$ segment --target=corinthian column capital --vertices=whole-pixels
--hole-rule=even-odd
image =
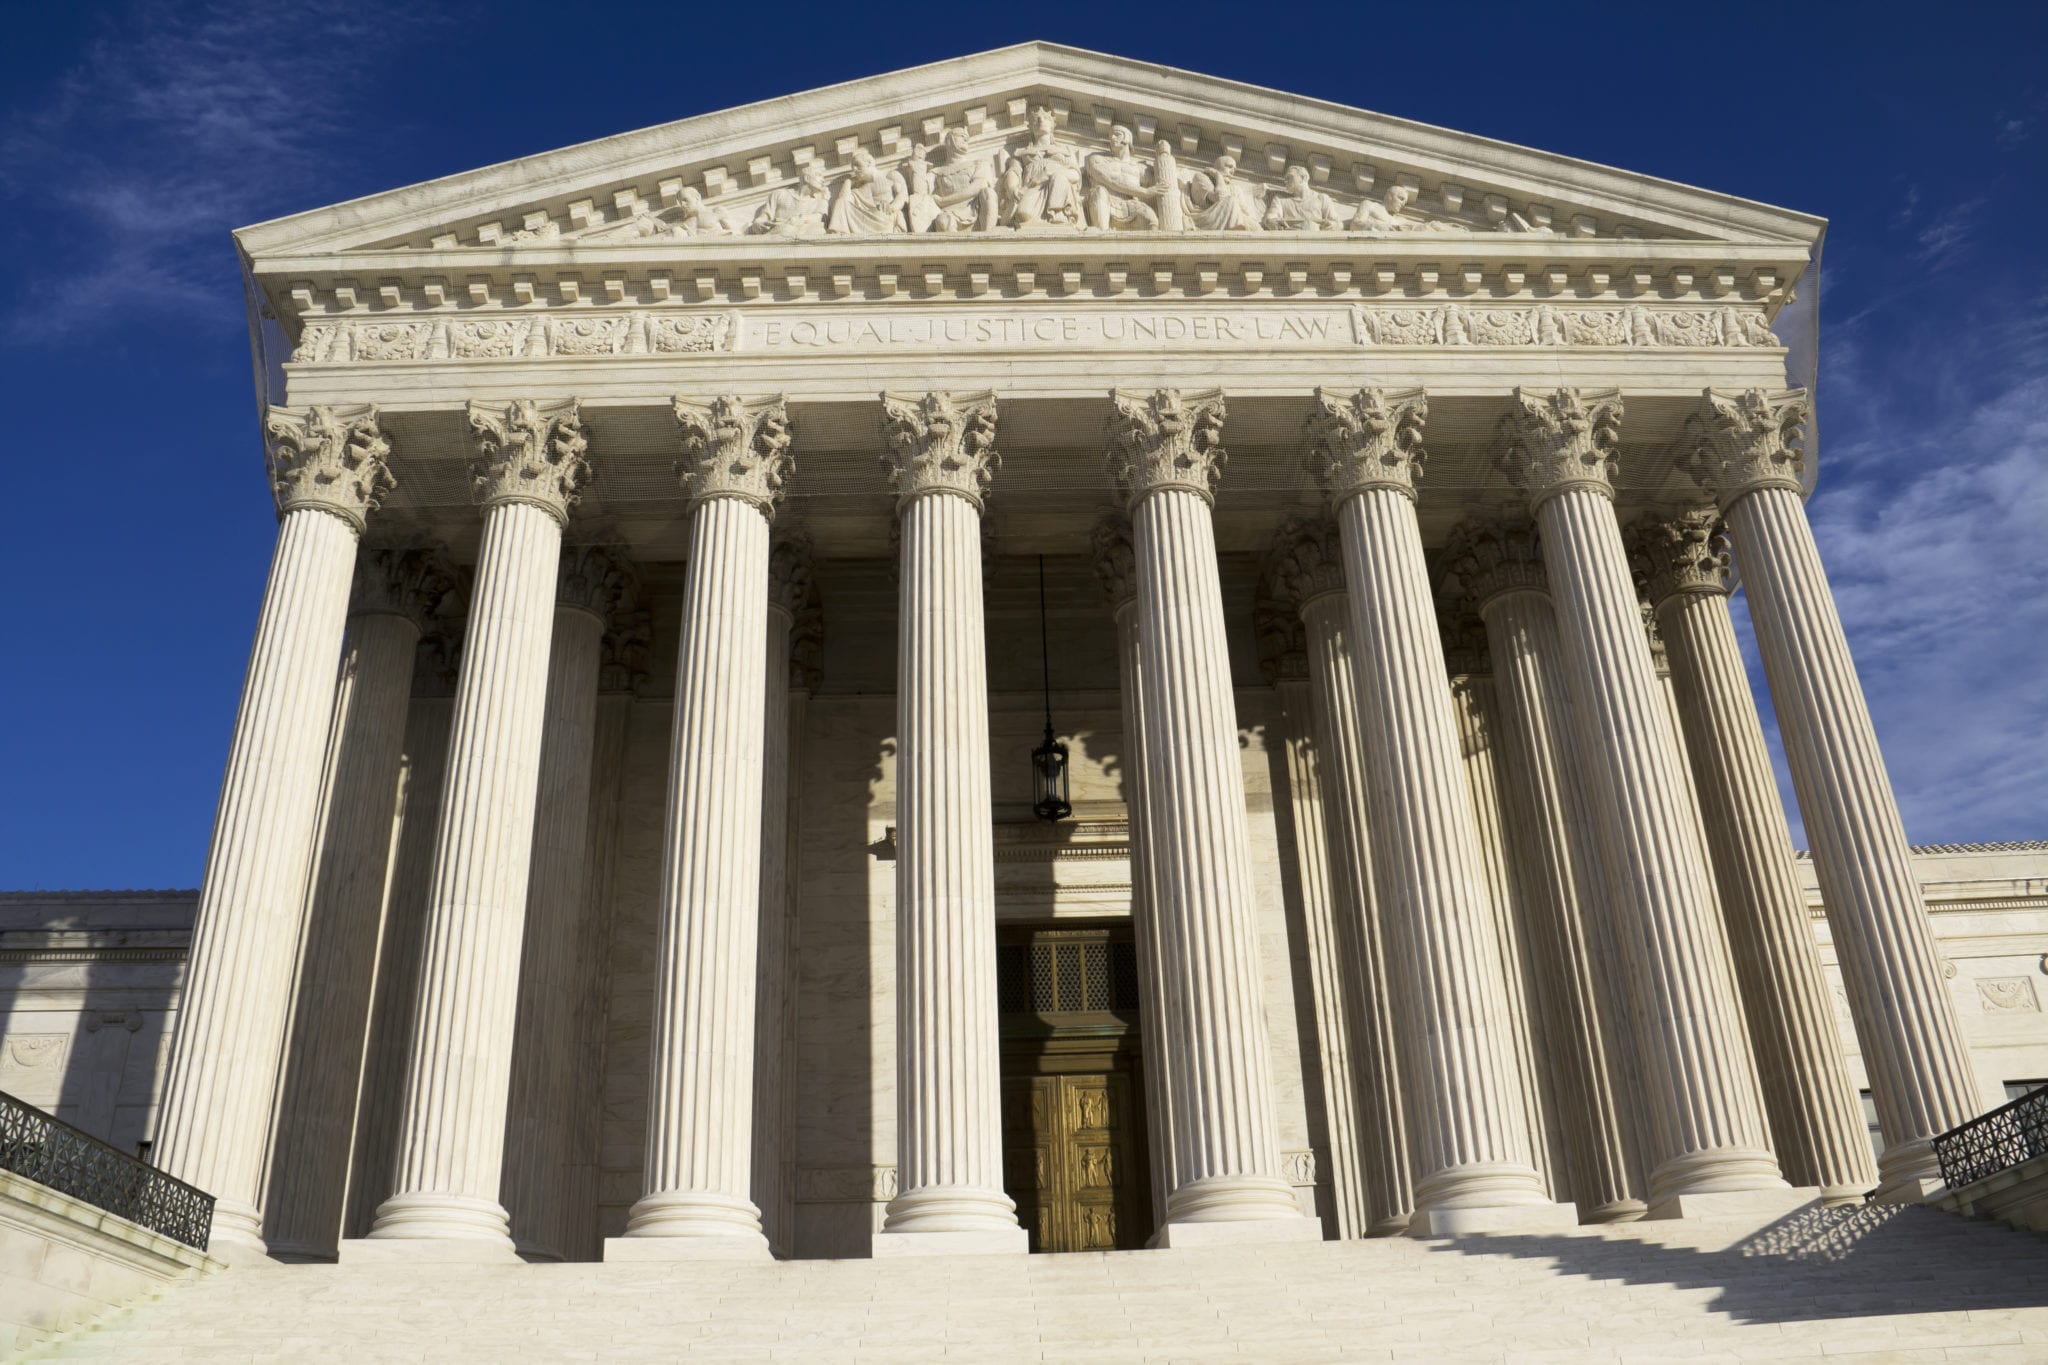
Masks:
[[[544,510],[560,525],[566,525],[568,513],[589,478],[588,437],[581,422],[578,402],[572,399],[549,402],[521,399],[502,407],[471,401],[467,414],[478,452],[471,465],[476,501],[485,508],[508,503],[525,503]]]
[[[380,505],[383,495],[396,486],[386,464],[392,450],[378,423],[378,410],[372,405],[336,406],[314,405],[300,412],[273,408],[266,413],[264,428],[275,495],[281,515],[303,507],[317,508],[343,518],[360,534],[369,512]]]
[[[817,603],[810,542],[804,537],[792,535],[779,538],[771,545],[769,564],[769,605],[794,619]]]
[[[1109,423],[1109,455],[1113,476],[1128,505],[1134,508],[1147,494],[1172,488],[1191,492],[1213,505],[1213,488],[1228,457],[1221,440],[1227,407],[1220,388],[1185,392],[1166,388],[1147,393],[1118,389],[1111,392],[1114,410]]]
[[[1309,677],[1306,630],[1297,606],[1288,596],[1284,587],[1269,574],[1261,583],[1254,611],[1254,622],[1262,674],[1270,685],[1289,680],[1305,680]]]
[[[712,498],[729,497],[748,502],[772,521],[791,465],[792,430],[781,395],[753,400],[722,394],[706,403],[677,397],[672,405],[682,433],[683,456],[676,468],[694,506]]]
[[[1726,594],[1729,590],[1731,555],[1724,523],[1716,509],[1702,507],[1668,520],[1651,514],[1640,519],[1629,529],[1627,540],[1631,570],[1641,596],[1653,609],[1677,593]]]
[[[557,578],[557,605],[582,610],[608,626],[618,614],[634,605],[638,594],[639,576],[631,563],[611,549],[595,546],[570,546],[564,548]]]
[[[1808,393],[1804,388],[1771,392],[1755,389],[1735,393],[1706,389],[1699,410],[1688,419],[1681,445],[1680,466],[1725,508],[1757,488],[1778,487],[1803,495],[1803,433],[1810,411]]]
[[[995,447],[998,403],[990,391],[959,395],[935,390],[921,396],[883,393],[882,435],[889,452],[883,456],[883,466],[896,489],[899,507],[925,493],[945,493],[963,497],[979,509],[1001,459]]]
[[[1138,588],[1131,524],[1122,513],[1108,513],[1099,520],[1091,533],[1094,567],[1106,598],[1113,611],[1136,599]]]
[[[1446,570],[1455,576],[1475,608],[1481,611],[1492,598],[1514,591],[1548,591],[1537,527],[1530,521],[1473,521],[1455,526],[1447,540],[1443,560]]]
[[[425,548],[403,549],[379,548],[360,551],[354,569],[351,615],[394,615],[406,618],[422,631],[458,583],[457,571],[438,550]]]
[[[1274,597],[1298,615],[1312,601],[1320,596],[1346,591],[1341,534],[1335,523],[1323,517],[1297,513],[1282,523],[1268,552],[1264,574]]]
[[[602,693],[634,693],[647,682],[652,670],[652,616],[645,607],[628,607],[613,613],[608,628],[600,639],[598,690]]]
[[[1526,496],[1532,507],[1565,490],[1582,487],[1612,498],[1623,404],[1619,390],[1586,390],[1562,387],[1544,396],[1516,387],[1499,430],[1504,443],[1499,462],[1511,486]]]
[[[1309,443],[1308,464],[1320,479],[1334,509],[1351,496],[1376,488],[1391,489],[1413,500],[1424,470],[1423,428],[1429,411],[1423,389],[1361,389],[1347,398],[1318,387],[1316,391],[1317,409],[1308,422]]]

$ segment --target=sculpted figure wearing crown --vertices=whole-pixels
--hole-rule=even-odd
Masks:
[[[1012,227],[1029,228],[1043,225],[1083,227],[1083,173],[1077,151],[1056,142],[1057,121],[1052,109],[1040,105],[1029,112],[1029,139],[1008,155],[1000,181],[1001,221]]]

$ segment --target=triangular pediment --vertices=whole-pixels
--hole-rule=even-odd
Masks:
[[[1515,234],[1536,238],[1810,244],[1823,225],[1810,216],[1471,135],[1160,66],[1043,43],[1029,43],[708,114],[477,170],[248,228],[236,237],[256,265],[360,253],[458,255],[572,251],[604,257],[674,249],[679,238],[846,241],[928,234],[1033,237],[1116,230],[1249,242],[1253,234],[1370,240]]]

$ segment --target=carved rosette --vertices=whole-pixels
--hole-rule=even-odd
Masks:
[[[617,614],[636,605],[639,591],[639,576],[632,564],[615,551],[604,547],[583,545],[564,547],[557,579],[557,605],[585,611],[608,625]]]
[[[485,508],[504,503],[523,503],[541,508],[562,525],[589,479],[588,441],[576,399],[546,402],[522,399],[501,407],[471,401],[467,418],[478,449],[471,466],[476,501]]]
[[[1298,513],[1288,518],[1276,533],[1266,559],[1265,580],[1271,584],[1275,596],[1298,615],[1313,600],[1326,594],[1346,592],[1341,535],[1335,523],[1326,518]]]
[[[429,619],[437,615],[459,581],[455,568],[438,550],[429,548],[374,548],[361,551],[356,560],[350,615],[382,614],[404,616],[424,632]]]
[[[1099,520],[1091,533],[1093,564],[1107,600],[1113,611],[1136,599],[1138,588],[1131,525],[1122,513],[1109,513]]]
[[[1444,548],[1444,565],[1479,612],[1494,598],[1511,591],[1548,591],[1537,526],[1528,520],[1505,521],[1466,521],[1452,530]]]
[[[600,658],[598,690],[603,693],[634,693],[649,679],[652,662],[652,614],[648,610],[627,605],[612,613],[608,627],[600,639]]]
[[[888,450],[881,462],[897,493],[899,509],[911,500],[927,493],[951,494],[967,499],[979,510],[1002,458],[996,449],[997,403],[992,391],[964,394],[935,391],[919,396],[883,392],[882,438]]]
[[[1700,409],[1687,421],[1679,465],[1725,509],[1745,494],[1758,488],[1779,487],[1803,495],[1803,433],[1810,413],[1809,396],[1804,388],[1771,392],[1755,389],[1734,393],[1705,389]]]
[[[1114,410],[1109,423],[1109,458],[1115,483],[1130,508],[1148,494],[1172,488],[1192,492],[1213,506],[1213,488],[1228,457],[1221,440],[1227,407],[1220,388],[1185,392],[1169,388],[1147,393],[1118,389],[1111,392]]]
[[[1640,519],[1628,531],[1628,547],[1631,569],[1641,597],[1654,609],[1676,594],[1727,594],[1730,586],[1731,555],[1725,525],[1716,509],[1702,507],[1668,520],[1651,514]]]
[[[1411,499],[1416,497],[1426,455],[1422,436],[1428,410],[1423,389],[1360,389],[1347,398],[1319,387],[1315,393],[1317,408],[1308,423],[1308,465],[1323,485],[1333,510],[1349,498],[1376,488],[1392,489]]]
[[[374,405],[336,406],[316,405],[299,412],[274,408],[267,410],[264,426],[274,492],[281,516],[301,508],[318,508],[345,519],[360,534],[369,514],[396,485],[387,465],[391,449],[378,424],[378,410]]]
[[[792,431],[782,395],[751,400],[724,394],[706,403],[675,397],[674,412],[681,430],[683,454],[676,470],[694,505],[713,498],[730,497],[749,502],[772,522],[791,466]]]
[[[1574,488],[1586,488],[1612,498],[1623,406],[1619,390],[1583,390],[1565,387],[1543,396],[1517,387],[1499,429],[1503,445],[1499,463],[1510,485],[1527,497],[1532,508],[1555,494]]]

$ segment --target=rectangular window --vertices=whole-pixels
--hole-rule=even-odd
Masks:
[[[2003,1083],[2006,1102],[2010,1103],[2036,1091],[2048,1087],[2048,1079],[2009,1080]]]

